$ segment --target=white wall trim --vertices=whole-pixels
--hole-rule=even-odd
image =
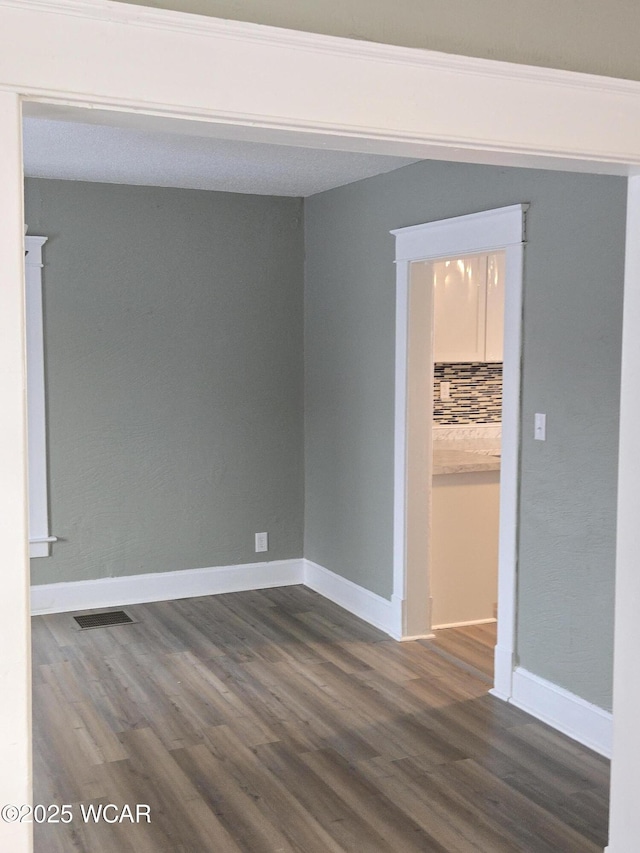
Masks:
[[[613,715],[562,688],[517,666],[513,678],[513,693],[509,702],[605,757],[611,757]]]
[[[498,249],[505,249],[505,303],[499,563],[498,578],[498,640],[495,652],[494,694],[505,700],[511,696],[515,645],[518,490],[520,439],[520,402],[523,269],[526,203],[393,230],[396,241],[396,339],[394,457],[394,536],[393,553],[394,599],[399,602],[395,610],[401,614],[401,637],[431,634],[428,579],[429,553],[428,536],[414,536],[411,519],[430,517],[424,500],[431,490],[431,446],[432,418],[422,403],[412,404],[411,388],[416,384],[412,375],[410,354],[419,344],[412,335],[411,313],[426,309],[416,300],[416,281],[412,286],[411,262]],[[419,600],[425,604],[421,608],[408,606],[408,602]],[[425,279],[417,283],[422,288],[429,286]],[[424,363],[415,367],[424,373]]]
[[[46,402],[42,278],[43,259],[42,251],[48,237],[30,235],[25,237],[25,300],[26,322],[28,428],[29,470],[29,543],[30,557],[46,557],[50,555],[51,544],[57,539],[49,534],[47,450],[46,431]]]
[[[396,238],[396,262],[442,258],[456,254],[468,254],[503,249],[523,242],[525,230],[525,213],[528,208],[528,204],[517,204],[503,207],[406,227],[390,231]]]
[[[299,559],[286,560],[145,574],[41,585],[31,587],[31,615],[38,615],[169,600],[301,584],[303,580],[303,561]]]
[[[304,584],[324,597],[337,604],[349,612],[392,636],[394,626],[392,602],[309,560],[304,559]]]
[[[303,584],[368,623],[393,636],[393,607],[392,602],[313,562],[305,559],[287,560],[183,570],[31,586],[31,611],[33,616],[47,614],[203,596]]]

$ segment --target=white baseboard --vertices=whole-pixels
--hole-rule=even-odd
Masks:
[[[432,626],[432,630],[440,630],[450,628],[466,627],[485,624],[496,623],[497,619],[494,617],[482,619],[442,624]]]
[[[290,585],[303,583],[303,559],[286,560],[136,575],[42,585],[31,587],[31,614],[37,615],[185,598]]]
[[[299,584],[305,585],[367,622],[389,634],[393,634],[394,610],[391,602],[327,569],[306,559],[288,560],[146,574],[31,586],[31,614],[37,615],[126,605]]]
[[[605,757],[611,757],[612,741],[612,714],[592,704],[562,688],[517,666],[513,674],[513,691],[509,702]]]
[[[315,563],[304,559],[304,584],[308,587],[362,619],[368,623],[393,636],[393,631],[395,624],[395,609],[390,601]]]

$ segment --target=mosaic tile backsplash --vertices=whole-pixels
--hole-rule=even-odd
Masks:
[[[441,425],[472,424],[480,423],[485,424],[501,422],[502,388],[502,363],[436,363],[434,371],[434,422]],[[440,385],[442,381],[450,383],[450,400],[440,400]]]

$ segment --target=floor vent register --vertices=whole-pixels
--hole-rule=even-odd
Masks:
[[[94,613],[94,612],[73,617],[81,630],[134,623],[135,620],[130,617],[124,610]]]

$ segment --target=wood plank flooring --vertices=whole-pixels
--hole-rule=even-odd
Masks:
[[[127,607],[136,624],[84,631],[73,630],[70,614],[33,618],[35,803],[72,804],[73,822],[35,825],[35,853],[239,853],[413,853],[418,850],[439,853],[600,853],[607,840],[608,762],[488,694],[486,680],[456,666],[423,642],[397,643],[302,586]],[[149,804],[152,823],[84,823],[79,805]]]
[[[497,632],[497,622],[455,628],[440,629],[435,631],[435,639],[428,644],[448,659],[475,670],[485,676],[491,684],[493,683],[494,661],[494,648],[496,644]]]

